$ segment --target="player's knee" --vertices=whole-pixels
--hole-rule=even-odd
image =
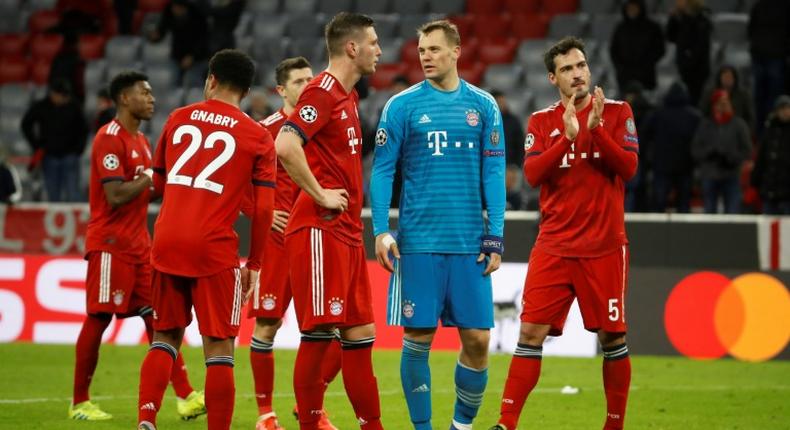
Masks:
[[[609,347],[613,346],[622,345],[626,341],[625,337],[625,333],[617,333],[607,332],[602,330],[598,332],[598,336],[600,344],[604,347]]]
[[[522,323],[520,330],[519,343],[535,346],[542,346],[550,330],[550,325],[542,325],[526,323]]]
[[[374,324],[367,324],[363,325],[339,329],[342,339],[349,340],[358,340],[371,338],[375,337],[376,333]]]
[[[256,324],[254,329],[253,336],[258,339],[263,341],[272,342],[277,332],[282,325],[282,319],[256,318]]]
[[[423,343],[432,343],[434,337],[436,332],[436,328],[404,328],[404,338],[408,340]]]

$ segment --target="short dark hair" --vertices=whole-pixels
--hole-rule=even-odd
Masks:
[[[417,31],[418,36],[423,36],[434,31],[441,30],[444,34],[447,41],[450,45],[461,46],[461,39],[459,31],[456,25],[445,19],[441,19],[428,22],[419,27]]]
[[[133,86],[138,82],[143,81],[148,81],[148,76],[141,72],[137,71],[123,71],[114,76],[111,81],[109,87],[110,98],[117,104],[120,96],[123,91]]]
[[[298,69],[309,68],[313,67],[305,57],[299,56],[297,57],[288,58],[281,61],[276,67],[275,72],[276,84],[284,86],[287,82],[291,71]]]
[[[554,60],[556,56],[566,54],[573,49],[577,49],[583,53],[586,59],[585,45],[582,39],[571,36],[567,36],[552,46],[544,55],[544,62],[548,72],[555,73],[556,67]]]
[[[371,17],[362,14],[346,12],[340,12],[332,18],[325,28],[325,37],[329,56],[334,56],[342,54],[344,45],[349,37],[358,31],[375,25],[375,21]]]
[[[255,75],[256,69],[253,60],[245,53],[239,50],[233,49],[223,49],[214,54],[209,63],[208,75],[213,75],[219,84],[233,89],[242,94],[246,93],[252,85]]]

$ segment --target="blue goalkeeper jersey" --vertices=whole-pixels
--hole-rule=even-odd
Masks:
[[[480,252],[482,235],[503,236],[505,201],[505,145],[501,115],[493,96],[461,79],[458,88],[452,91],[440,91],[424,80],[392,97],[385,105],[375,137],[375,151],[370,187],[374,235],[389,231],[388,214],[396,165],[400,165],[403,181],[399,208],[398,245],[401,253],[428,253],[471,254]],[[488,222],[484,219],[483,210],[488,214]]]

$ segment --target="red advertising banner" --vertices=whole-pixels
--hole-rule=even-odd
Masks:
[[[84,238],[89,216],[89,209],[87,204],[26,204],[12,206],[0,205],[0,252],[5,252],[31,254],[47,254],[56,255],[71,254],[82,255],[84,251]]]

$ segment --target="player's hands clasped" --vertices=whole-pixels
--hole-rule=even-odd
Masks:
[[[289,212],[285,211],[278,210],[274,210],[273,215],[272,230],[273,230],[279,233],[284,233],[285,228],[286,228],[289,217]]]
[[[344,189],[323,189],[321,193],[319,201],[316,202],[321,206],[328,209],[342,212],[348,209],[348,203],[349,193]]]
[[[397,243],[390,233],[382,233],[375,237],[375,251],[377,260],[381,266],[390,272],[394,271],[392,263],[389,259],[388,253],[390,250],[395,258],[399,259],[400,255]]]
[[[570,98],[567,103],[565,107],[565,111],[562,116],[564,124],[566,138],[571,141],[575,140],[579,130],[579,122],[576,116],[576,109],[575,104],[576,94],[574,93]]]
[[[605,98],[602,89],[596,85],[593,95],[592,100],[592,108],[590,113],[588,117],[588,122],[587,127],[591,130],[600,125],[602,118],[604,107],[604,102]]]

